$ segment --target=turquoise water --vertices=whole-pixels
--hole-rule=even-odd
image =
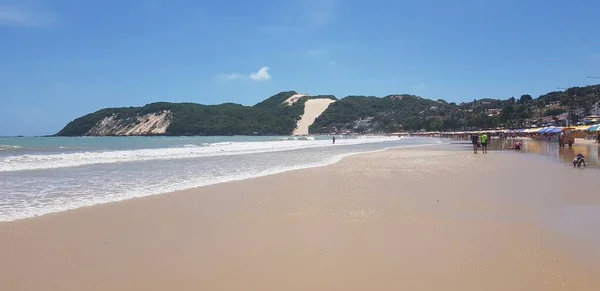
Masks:
[[[48,137],[0,138],[0,221],[9,221],[103,203],[158,194],[229,181],[245,179],[293,170],[327,165],[338,161],[345,156],[358,153],[375,151],[396,147],[434,145],[442,143],[439,139],[421,138],[374,137],[337,137],[336,143],[332,144],[331,137],[323,136],[312,137],[234,136],[229,137]]]

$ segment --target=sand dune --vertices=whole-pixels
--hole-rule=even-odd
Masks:
[[[309,95],[303,94],[295,94],[291,96],[282,103],[284,103],[288,106],[292,105],[293,104],[299,100],[299,99],[303,97],[307,96]]]
[[[308,100],[305,104],[304,113],[300,119],[297,124],[297,128],[294,130],[293,135],[309,135],[309,126],[313,124],[316,118],[322,114],[328,107],[332,103],[336,101],[329,99],[323,98],[325,99],[314,99]]]

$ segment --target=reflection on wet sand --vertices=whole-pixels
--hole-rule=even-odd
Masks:
[[[598,144],[591,144],[577,140],[572,148],[560,148],[558,142],[533,140],[534,139],[516,139],[491,139],[488,144],[488,149],[491,151],[506,150],[512,150],[512,147],[515,141],[520,141],[522,146],[520,152],[540,154],[545,156],[554,157],[562,163],[570,165],[575,156],[580,153],[584,155],[587,167],[600,168],[599,154],[600,150]],[[471,148],[471,144],[469,143],[468,147]]]

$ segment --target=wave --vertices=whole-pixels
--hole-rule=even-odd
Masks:
[[[421,144],[419,145],[407,145],[387,147],[375,150],[349,153],[340,154],[329,157],[317,162],[308,163],[279,167],[272,167],[266,170],[243,172],[244,173],[234,172],[218,177],[199,177],[192,179],[166,179],[164,185],[158,187],[154,186],[144,187],[122,192],[118,195],[99,196],[95,195],[72,197],[60,203],[54,203],[50,205],[40,205],[38,201],[33,201],[14,209],[7,208],[2,214],[0,211],[0,221],[11,221],[39,216],[51,213],[61,212],[84,207],[136,198],[168,193],[205,186],[266,176],[297,170],[327,166],[338,162],[347,157],[359,154],[381,152],[389,149],[434,146],[439,144]]]
[[[20,149],[24,148],[22,146],[14,145],[0,145],[0,151],[6,151],[16,149]]]
[[[110,151],[91,151],[71,153],[49,154],[29,154],[5,157],[0,162],[0,172],[4,172],[72,167],[89,165],[160,160],[167,160],[193,158],[212,156],[252,154],[267,152],[284,151],[315,147],[352,145],[377,142],[393,141],[398,139],[386,137],[384,138],[342,139],[332,145],[330,140],[307,140],[244,142],[221,142],[198,146],[186,145],[182,147],[170,148],[146,149]]]
[[[271,140],[274,141],[279,141],[283,140],[290,141],[298,140],[307,141],[312,141],[316,140],[315,137],[311,136],[291,136],[289,137],[282,137]]]

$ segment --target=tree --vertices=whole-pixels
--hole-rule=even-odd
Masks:
[[[500,119],[503,123],[511,125],[514,112],[514,107],[512,104],[508,104],[503,108],[502,113],[500,116]]]
[[[524,94],[526,95],[522,95],[519,100],[519,103],[524,104],[529,102],[534,99],[532,97],[532,96],[528,94]]]
[[[565,113],[566,111],[565,109],[557,108],[553,109],[550,109],[545,111],[544,114],[547,116],[556,116]]]
[[[585,103],[586,103],[580,87],[574,87],[566,90],[562,97],[560,101],[561,105],[568,107],[569,120],[573,123],[578,122],[579,118],[577,114],[578,109],[586,106]]]

